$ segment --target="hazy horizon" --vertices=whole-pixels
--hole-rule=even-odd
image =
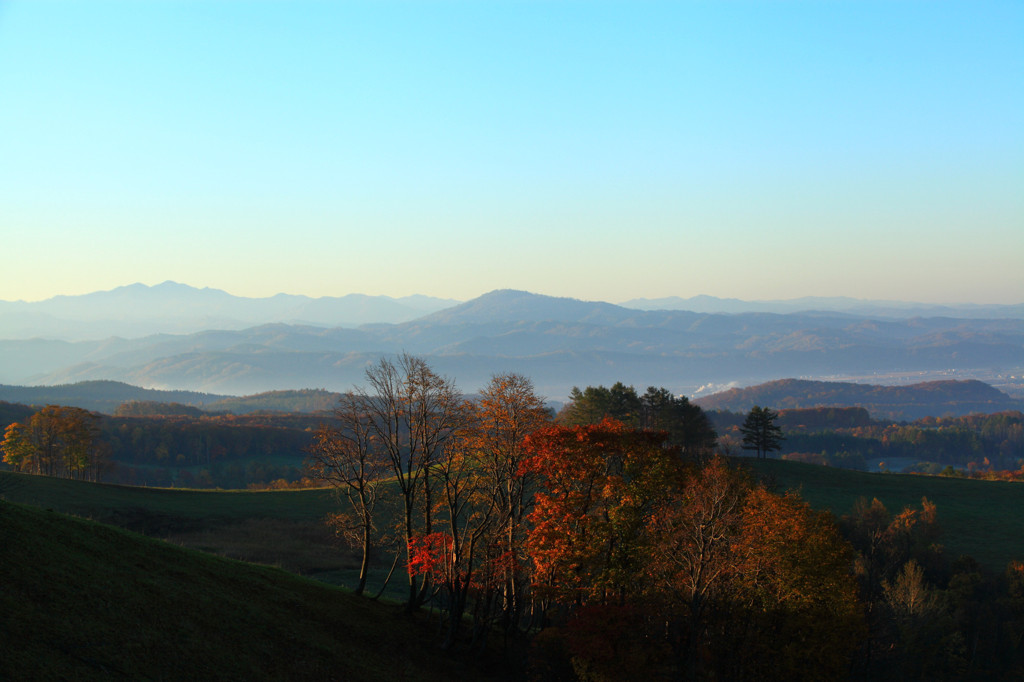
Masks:
[[[373,297],[383,296],[397,300],[420,296],[450,300],[457,304],[466,302],[495,291],[512,289],[508,287],[484,291],[465,299],[457,299],[446,297],[435,297],[419,292],[411,292],[398,295],[382,294],[371,294],[361,291],[353,291],[337,294],[322,294],[318,296],[293,291],[278,291],[266,296],[247,296],[222,289],[218,287],[200,286],[173,280],[167,280],[155,283],[135,282],[118,285],[111,288],[70,294],[60,293],[40,299],[29,300],[0,298],[0,302],[11,303],[39,303],[55,298],[80,296],[101,293],[107,293],[140,285],[151,289],[166,285],[182,286],[197,290],[211,290],[221,292],[235,297],[260,299],[278,296],[304,296],[312,299],[323,298],[341,298],[352,295]],[[867,303],[917,304],[927,306],[1015,305],[1024,303],[1024,296],[1010,303],[1005,304],[980,301],[927,301],[900,299],[873,299],[839,295],[833,296],[820,296],[816,294],[808,294],[782,299],[756,299],[732,297],[722,297],[704,293],[697,293],[690,295],[641,296],[613,299],[588,299],[571,296],[562,297],[591,302],[605,302],[620,305],[638,300],[654,300],[678,298],[684,300],[703,297],[725,301],[732,301],[755,304],[762,303],[784,303],[808,298],[841,299]],[[532,294],[561,297],[557,295],[526,289],[517,289]]]
[[[282,292],[312,296],[420,294],[464,301],[502,287],[596,302],[703,295],[757,302],[815,296],[944,304],[1018,304],[1024,286],[1024,4],[1017,2],[526,2],[226,2],[14,0],[0,4],[0,203],[8,250],[0,276],[0,299],[32,301],[170,280],[258,299]]]

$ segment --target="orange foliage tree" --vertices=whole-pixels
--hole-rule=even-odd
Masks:
[[[643,526],[651,508],[668,494],[681,472],[681,462],[672,448],[665,447],[665,432],[635,431],[609,418],[599,423],[571,427],[549,426],[527,437],[525,444],[531,455],[523,462],[522,471],[537,476],[540,487],[530,519],[532,525],[525,544],[534,564],[534,582],[538,595],[561,605],[621,602],[635,589],[635,578],[644,559]]]
[[[795,495],[777,495],[755,485],[719,458],[701,466],[680,457],[678,450],[665,446],[666,433],[626,429],[620,422],[606,420],[597,425],[545,428],[526,439],[531,455],[523,468],[538,475],[539,486],[527,546],[534,563],[536,592],[568,620],[566,646],[576,672],[595,679],[619,677],[623,658],[652,672],[689,678],[718,677],[725,679],[835,679],[843,676],[862,631],[861,609],[851,572],[852,552],[829,515],[813,511]],[[622,654],[609,657],[603,631],[594,618],[619,624],[614,648]]]
[[[109,466],[108,455],[109,446],[100,438],[99,415],[77,407],[49,405],[34,413],[25,423],[13,423],[8,426],[0,448],[3,452],[3,460],[17,470],[42,475],[97,481]]]
[[[479,476],[478,507],[492,510],[490,530],[483,547],[485,554],[481,570],[486,576],[479,581],[489,590],[497,590],[497,595],[483,595],[486,602],[494,604],[494,609],[477,610],[488,617],[494,610],[499,611],[502,629],[509,633],[519,628],[529,601],[529,562],[525,551],[526,517],[533,504],[534,477],[521,468],[528,454],[524,441],[528,435],[550,424],[551,416],[528,378],[517,374],[500,374],[494,376],[481,393],[476,406],[476,417],[471,435],[471,448],[475,470]]]
[[[749,678],[798,680],[841,679],[847,675],[851,658],[863,634],[863,615],[855,581],[850,572],[853,554],[850,545],[841,538],[831,513],[814,511],[794,494],[776,495],[756,486],[747,494],[742,511],[742,520],[732,548],[734,571],[730,587],[736,609],[745,616],[748,627],[738,629],[728,655],[729,666]]]
[[[495,375],[477,400],[466,403],[460,427],[447,439],[436,455],[431,475],[437,486],[436,532],[422,536],[428,547],[411,564],[440,588],[443,609],[448,612],[448,631],[443,647],[453,645],[471,597],[475,597],[474,615],[474,638],[482,637],[499,616],[506,631],[517,630],[527,599],[523,546],[525,515],[530,503],[530,477],[519,473],[520,464],[527,455],[523,445],[526,435],[549,422],[549,414],[527,378],[514,374]],[[444,560],[431,563],[425,559],[440,552]]]

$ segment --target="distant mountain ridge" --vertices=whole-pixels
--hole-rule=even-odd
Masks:
[[[38,302],[0,301],[0,339],[47,338],[69,340],[88,340],[116,336],[138,338],[159,333],[193,333],[206,330],[237,330],[270,323],[302,324],[329,327],[353,327],[369,323],[397,323],[407,321],[456,304],[455,300],[416,295],[399,298],[350,294],[345,296],[312,298],[307,296],[282,294],[264,298],[238,297],[218,289],[206,288],[200,289],[170,281],[153,286],[136,283],[111,290],[75,296],[58,296]]]
[[[1013,410],[1024,410],[1024,401],[1014,399],[986,383],[972,380],[956,380],[925,382],[902,386],[886,386],[841,382],[782,379],[744,388],[737,388],[696,399],[695,403],[705,409],[744,412],[757,405],[777,410],[784,409],[822,407],[863,407],[875,418],[910,420],[928,416],[961,416],[973,413],[991,413]]]
[[[111,338],[93,341],[0,340],[0,382],[8,384],[63,384],[104,379],[157,389],[186,389],[232,396],[309,387],[341,392],[365,381],[365,369],[382,356],[407,352],[422,356],[438,371],[457,380],[468,393],[479,389],[497,372],[519,372],[533,379],[540,393],[555,400],[566,397],[572,387],[622,381],[639,386],[664,386],[678,393],[695,394],[702,385],[751,385],[788,376],[813,377],[863,376],[897,372],[930,373],[968,372],[964,377],[983,378],[1005,369],[1008,376],[1024,375],[1024,320],[931,318],[887,319],[836,313],[763,313],[713,314],[684,311],[643,311],[605,303],[545,296],[522,291],[502,290],[400,324],[370,324],[353,328],[266,324],[239,330],[210,330],[189,334],[161,334],[135,339]]]
[[[0,339],[98,340],[113,337],[135,339],[157,334],[188,334],[211,330],[236,331],[273,323],[334,328],[398,324],[419,320],[428,325],[483,324],[518,315],[520,322],[566,320],[599,324],[617,323],[637,312],[683,312],[706,314],[791,313],[845,315],[886,319],[918,317],[949,317],[965,319],[1024,319],[1024,305],[937,305],[891,301],[871,301],[842,297],[807,297],[789,300],[751,301],[702,295],[686,298],[633,299],[620,305],[532,294],[524,291],[497,290],[466,302],[420,295],[396,298],[353,293],[338,297],[318,297],[284,294],[261,298],[239,297],[217,289],[193,287],[168,280],[152,287],[138,283],[82,295],[63,295],[36,302],[0,300]]]
[[[1024,304],[972,304],[944,305],[897,301],[856,299],[848,297],[803,297],[794,299],[745,301],[740,299],[700,295],[686,298],[676,296],[652,299],[639,298],[620,303],[623,307],[645,310],[682,310],[694,312],[731,314],[757,312],[784,314],[800,312],[829,312],[888,318],[927,317],[940,316],[973,319],[1011,318],[1016,319],[1024,318]]]
[[[524,323],[569,320],[580,323],[605,324],[618,322],[636,313],[629,309],[609,303],[585,301],[571,298],[546,296],[519,290],[504,289],[492,291],[467,302],[425,316],[417,320],[417,324],[444,325],[473,324],[478,325],[506,322]]]

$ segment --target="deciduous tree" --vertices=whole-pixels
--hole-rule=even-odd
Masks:
[[[362,550],[360,574],[355,593],[362,594],[365,588],[370,565],[375,527],[374,512],[383,475],[387,469],[387,458],[376,431],[372,429],[366,403],[350,391],[340,397],[334,412],[335,422],[333,426],[323,425],[317,431],[309,451],[308,465],[314,478],[325,481],[337,489],[348,501],[348,511],[331,516],[332,525],[342,534],[357,538]]]
[[[19,471],[45,475],[97,481],[108,465],[106,444],[100,439],[99,416],[81,408],[66,406],[49,405],[35,413],[24,423],[12,423],[7,427],[1,448],[4,454],[4,461]]]
[[[733,544],[734,561],[733,602],[746,621],[746,627],[733,630],[740,637],[726,647],[729,659],[747,678],[797,680],[842,679],[847,675],[851,657],[863,634],[863,618],[855,581],[850,574],[852,548],[841,537],[831,514],[813,510],[794,494],[776,495],[758,485],[745,498],[740,529]]]
[[[382,449],[402,502],[401,531],[405,539],[407,567],[409,567],[409,544],[416,536],[433,534],[434,491],[431,471],[443,449],[464,425],[466,414],[465,402],[458,392],[454,382],[435,373],[423,359],[403,354],[394,360],[383,358],[366,371],[367,387],[354,391],[355,398],[366,417],[369,432]],[[426,585],[421,583],[419,575],[410,568],[407,572],[409,589],[408,606],[413,609],[421,605],[427,596]]]
[[[535,498],[527,546],[535,568],[535,586],[540,594],[563,604],[603,603],[622,599],[639,588],[635,579],[645,555],[642,534],[650,510],[669,494],[680,473],[681,461],[676,450],[665,444],[665,433],[629,429],[618,421],[607,419],[598,424],[569,427],[550,426],[527,437],[526,444],[531,455],[523,464],[524,471],[537,475],[540,489]]]
[[[527,455],[525,440],[527,436],[550,424],[551,416],[529,379],[519,374],[501,374],[493,377],[481,393],[476,406],[475,428],[472,433],[472,447],[477,470],[481,479],[480,493],[486,498],[479,503],[481,507],[492,507],[495,513],[490,540],[487,544],[487,568],[494,572],[487,584],[500,587],[500,607],[503,629],[508,633],[518,628],[527,604],[528,574],[528,558],[525,553],[526,515],[532,507],[532,498],[535,485],[534,477],[521,466]]]

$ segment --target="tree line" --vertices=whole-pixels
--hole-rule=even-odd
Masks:
[[[109,449],[100,437],[99,415],[77,407],[49,405],[36,412],[23,422],[13,422],[6,427],[2,444],[3,461],[17,470],[35,474],[92,481],[97,481],[110,467]]]
[[[129,403],[113,417],[73,407],[51,405],[38,411],[24,406],[9,406],[7,419],[4,462],[16,470],[65,477],[83,477],[78,468],[55,465],[59,459],[52,454],[58,432],[64,433],[62,442],[83,425],[89,424],[88,434],[79,434],[80,451],[94,462],[88,470],[88,479],[125,484],[156,486],[242,488],[255,484],[267,485],[274,481],[299,481],[304,473],[304,460],[315,429],[323,420],[323,416],[292,414],[245,415],[196,415],[173,404]]]
[[[381,594],[367,580],[375,556],[402,575],[409,610],[429,606],[441,615],[440,645],[472,650],[496,632],[510,641],[529,640],[529,674],[535,679],[616,680],[641,676],[670,679],[992,679],[1024,673],[1024,571],[1014,562],[1003,575],[990,575],[969,558],[946,557],[939,541],[938,511],[930,502],[892,514],[878,501],[863,501],[843,519],[813,510],[795,494],[776,492],[719,456],[714,428],[702,410],[660,388],[642,394],[623,384],[573,389],[572,401],[552,416],[525,377],[499,374],[476,398],[467,399],[419,358],[403,356],[369,368],[365,387],[341,396],[334,422],[319,430],[310,457],[315,474],[343,491],[347,504],[331,521],[364,551],[357,592]],[[764,456],[783,443],[773,410],[758,407],[737,426],[752,454]]]
[[[498,374],[475,399],[465,399],[450,380],[437,375],[423,360],[406,355],[383,360],[366,371],[366,386],[342,395],[332,424],[319,430],[310,457],[314,474],[340,489],[347,504],[331,521],[362,548],[362,566],[356,592],[364,594],[374,554],[396,553],[392,568],[402,565],[409,610],[430,604],[445,615],[442,647],[481,646],[490,632],[510,637],[534,636],[533,666],[538,675],[565,673],[584,679],[615,679],[644,668],[666,676],[793,679],[845,674],[864,624],[851,571],[852,552],[828,514],[814,511],[793,495],[778,495],[757,484],[715,455],[715,434],[702,410],[665,390],[652,388],[642,395],[622,384],[573,391],[573,402],[554,418],[526,377]]]
[[[985,415],[923,419],[907,424],[892,424],[851,428],[811,434],[793,434],[786,449],[795,452],[818,452],[858,454],[869,460],[883,461],[895,457],[910,458],[939,465],[938,469],[919,466],[926,473],[937,473],[943,466],[950,465],[974,472],[1014,471],[1024,468],[1024,415],[1016,411]]]

